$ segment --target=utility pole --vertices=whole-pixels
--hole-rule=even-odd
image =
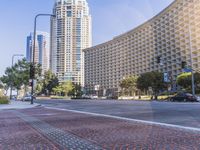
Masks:
[[[10,94],[10,101],[12,99],[12,95],[13,85],[13,73],[11,76],[11,81]],[[12,68],[14,64],[14,58],[17,57],[21,57],[19,56],[23,57],[25,55],[21,54],[14,54],[12,57]]]

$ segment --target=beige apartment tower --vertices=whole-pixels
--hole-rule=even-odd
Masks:
[[[66,81],[71,81],[74,83],[80,84],[84,87],[84,56],[83,49],[90,47],[92,42],[91,31],[91,16],[89,10],[88,4],[86,0],[56,0],[54,7],[53,12],[56,16],[51,18],[51,37],[50,60],[50,67],[52,71],[56,74],[61,82]]]
[[[136,28],[115,38],[112,40],[102,44],[84,50],[85,54],[85,86],[88,93],[94,93],[95,86],[98,85],[101,95],[115,95],[119,90],[119,82],[125,77],[131,75],[139,75],[146,72],[157,71],[169,73],[173,80],[175,81],[176,77],[182,72],[181,62],[185,62],[195,70],[200,70],[200,0],[175,0],[173,3],[157,15],[148,21]],[[156,59],[159,55],[161,58],[163,65],[157,64]],[[192,55],[192,61],[190,58]]]

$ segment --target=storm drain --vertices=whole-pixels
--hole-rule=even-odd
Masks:
[[[34,117],[29,116],[24,114],[17,111],[14,111],[15,114],[26,122],[28,123],[34,128],[47,137],[51,140],[57,143],[64,148],[68,149],[69,150],[102,150],[104,149],[98,146],[88,141],[71,134],[65,132],[60,129],[54,127]]]

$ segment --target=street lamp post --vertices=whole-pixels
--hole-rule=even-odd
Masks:
[[[11,82],[10,95],[10,101],[12,99],[12,95],[13,85],[13,73],[11,76]],[[14,64],[14,58],[17,57],[23,57],[25,55],[21,54],[14,54],[12,57],[12,68]]]
[[[193,64],[192,51],[192,45],[191,32],[190,23],[189,26],[189,40],[190,54],[190,60],[191,68],[192,80],[192,84],[191,82],[192,86],[192,93],[194,97],[195,95],[195,81],[194,77]]]
[[[36,40],[36,34],[37,22],[37,18],[41,16],[46,16],[55,17],[55,15],[51,14],[38,14],[35,16],[34,23],[34,38],[33,36],[34,40],[33,47],[33,51],[32,55],[33,53],[32,62],[30,68],[33,68],[29,70],[32,71],[30,74],[33,74],[31,80],[32,80],[31,83],[32,81],[31,86],[31,104],[33,104],[33,99],[34,89],[34,85],[35,71],[35,54]]]

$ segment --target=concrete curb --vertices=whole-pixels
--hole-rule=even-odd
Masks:
[[[16,109],[14,110],[19,109],[25,109],[37,107],[41,106],[41,104],[38,104],[36,103],[32,105],[31,106],[30,102],[26,102],[16,101],[11,101],[11,103],[10,104],[0,105],[0,111],[3,110],[7,110]]]

